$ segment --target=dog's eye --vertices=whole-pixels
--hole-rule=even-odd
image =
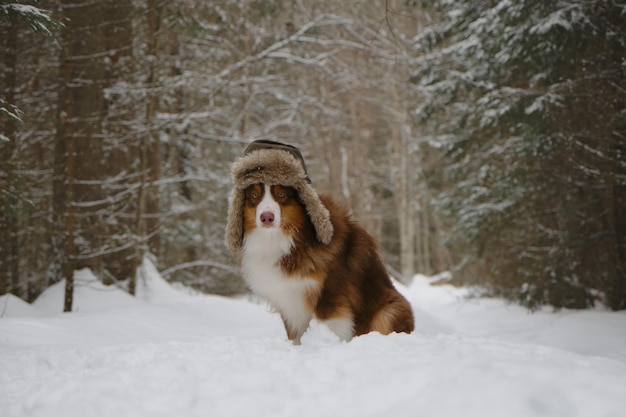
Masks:
[[[257,199],[259,196],[258,192],[252,192],[251,196],[253,200],[254,199]]]
[[[286,197],[286,193],[283,191],[279,191],[278,194],[278,198],[282,198]]]

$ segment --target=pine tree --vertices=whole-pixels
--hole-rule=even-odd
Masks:
[[[14,2],[1,1],[0,6],[0,43],[2,51],[3,70],[1,75],[2,85],[0,92],[0,265],[0,295],[10,292],[26,299],[31,297],[28,284],[23,282],[20,264],[21,240],[20,232],[25,219],[33,209],[33,202],[28,192],[21,170],[23,163],[20,159],[17,134],[19,125],[23,122],[23,113],[17,104],[17,93],[19,89],[18,75],[19,71],[18,52],[20,34],[27,31],[52,37],[61,25],[51,17],[51,12],[30,5]]]
[[[420,5],[436,12],[440,20],[422,35],[418,47],[417,69],[412,80],[427,99],[417,112],[431,128],[430,147],[438,149],[444,159],[429,173],[432,183],[440,186],[439,204],[454,224],[450,243],[462,257],[459,271],[489,287],[494,293],[506,295],[532,307],[546,303],[559,307],[587,307],[599,299],[614,309],[626,308],[626,268],[624,246],[624,165],[626,156],[622,150],[626,126],[624,121],[626,81],[622,62],[626,44],[626,32],[623,25],[623,7],[612,1],[545,2],[533,0],[515,2],[425,1]]]

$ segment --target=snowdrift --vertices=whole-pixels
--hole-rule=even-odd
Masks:
[[[370,333],[343,344],[325,327],[314,322],[298,347],[288,343],[279,317],[260,305],[245,299],[231,299],[197,294],[167,285],[151,263],[144,264],[136,298],[114,287],[104,287],[86,270],[77,273],[76,312],[62,314],[63,283],[50,288],[31,306],[7,295],[0,299],[0,415],[5,416],[317,416],[511,416],[623,416],[626,379],[626,314],[601,311],[528,312],[498,299],[466,299],[467,291],[445,286],[431,286],[427,277],[417,276],[411,288],[401,288],[415,307],[416,333],[385,336]]]

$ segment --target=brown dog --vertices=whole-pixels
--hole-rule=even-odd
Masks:
[[[373,330],[387,335],[392,332],[411,332],[414,328],[414,320],[410,304],[394,287],[380,258],[373,238],[350,217],[347,210],[334,203],[330,198],[318,196],[309,184],[303,162],[293,152],[271,147],[250,152],[234,164],[232,173],[235,187],[231,195],[226,240],[230,248],[241,253],[244,278],[253,291],[265,298],[282,317],[289,339],[298,344],[313,317],[323,322],[344,341]]]

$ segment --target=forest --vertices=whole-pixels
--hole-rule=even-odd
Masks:
[[[430,275],[449,270],[453,284],[477,287],[483,295],[501,296],[528,307],[626,309],[626,3],[618,0],[493,0],[365,0],[346,2],[323,0],[102,0],[0,1],[0,34],[2,69],[0,76],[0,295],[10,293],[30,302],[51,285],[65,280],[65,303],[58,310],[71,311],[75,272],[86,267],[105,285],[117,285],[134,295],[142,260],[148,256],[166,279],[212,294],[235,295],[248,292],[239,275],[238,260],[227,252],[223,241],[230,181],[230,165],[253,139],[275,139],[301,148],[315,189],[349,203],[355,216],[376,239],[390,273],[407,284],[415,273]]]

